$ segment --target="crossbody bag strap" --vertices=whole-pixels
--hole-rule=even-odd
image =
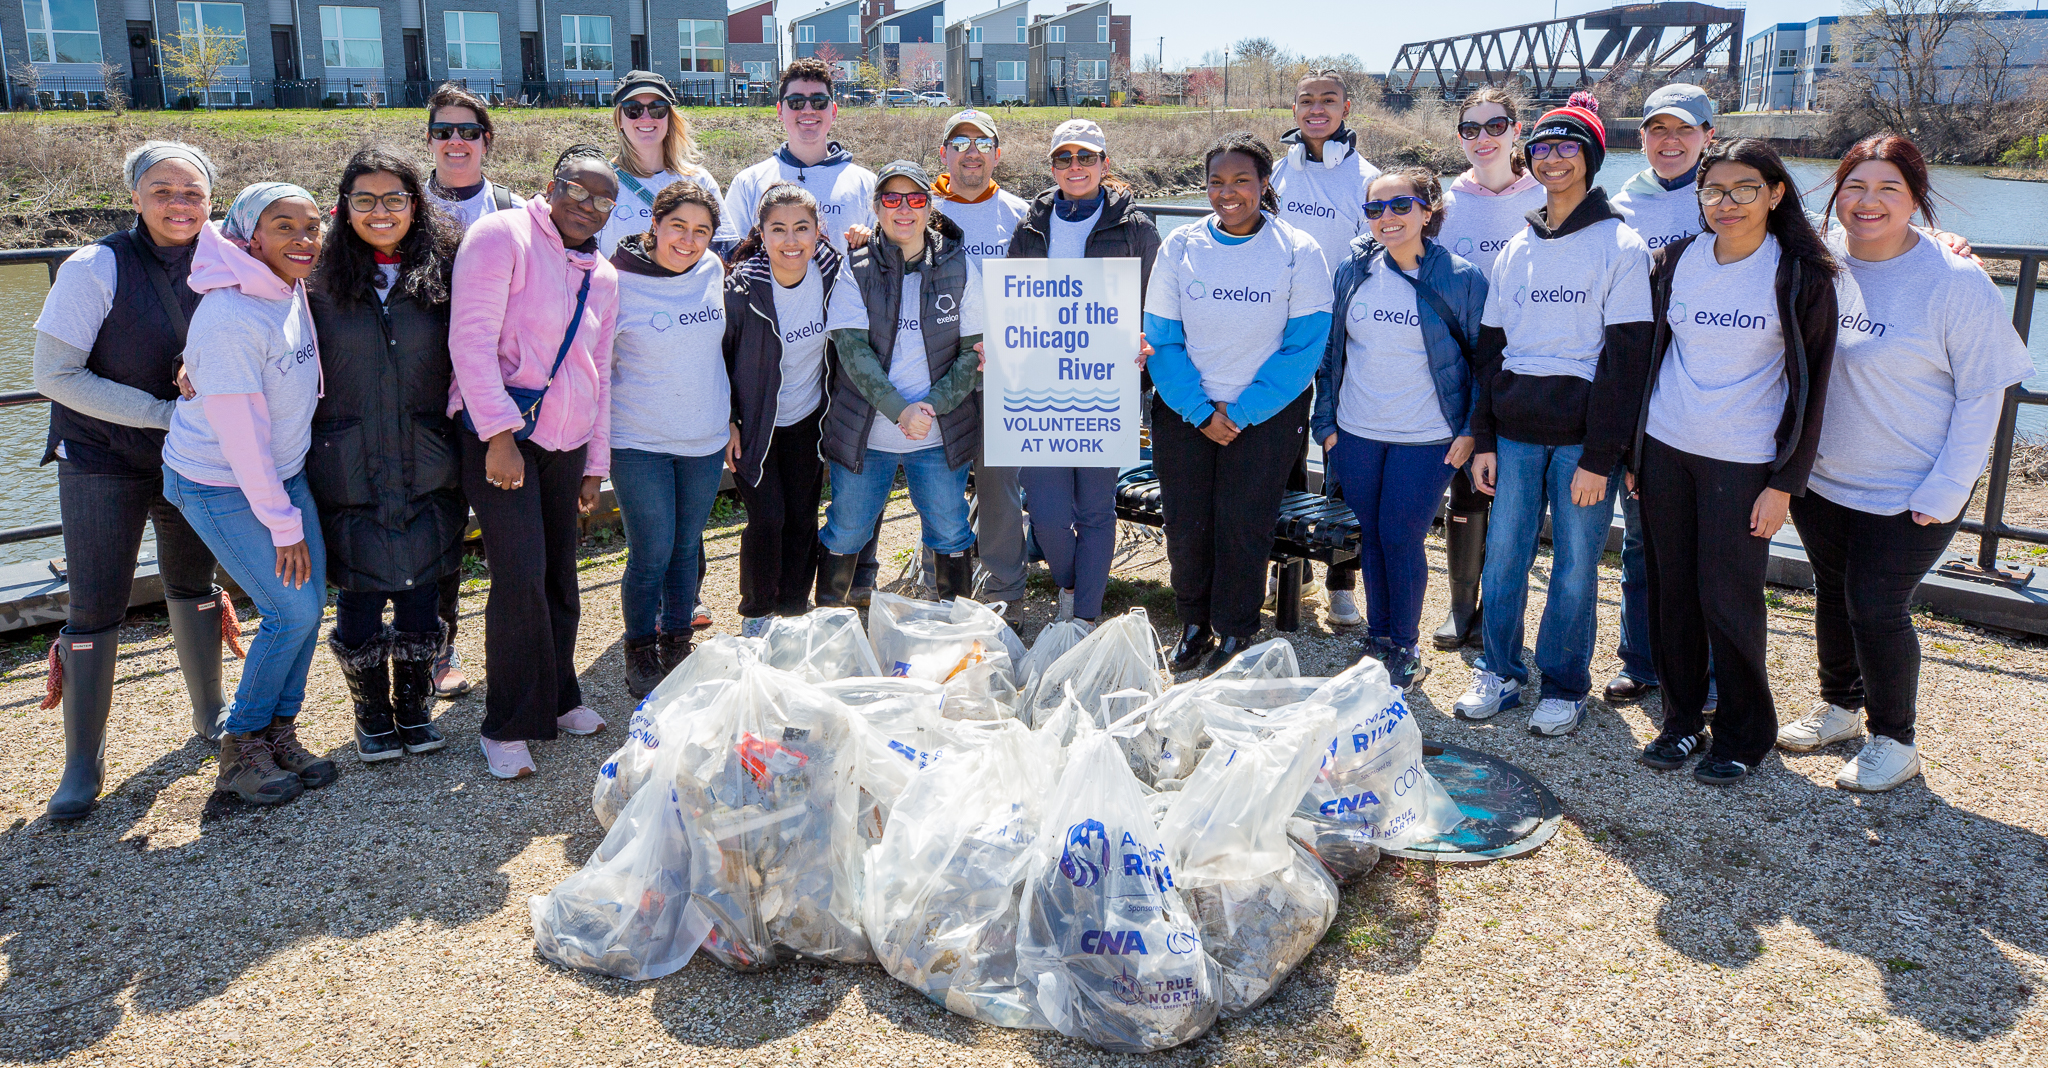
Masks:
[[[623,169],[619,168],[614,168],[618,180],[651,208],[655,199],[654,195],[632,175]]]
[[[1446,301],[1429,285],[1399,269],[1390,259],[1389,267],[1413,287],[1419,299],[1427,303],[1449,330],[1463,357],[1469,362],[1473,357],[1473,349],[1462,329],[1458,320]],[[1418,262],[1418,276],[1421,270]]]
[[[579,329],[594,271],[585,272],[578,294],[576,308],[558,352],[557,358],[541,391],[543,398],[564,363]],[[540,404],[541,398],[536,398],[533,408],[521,414],[530,417]]]

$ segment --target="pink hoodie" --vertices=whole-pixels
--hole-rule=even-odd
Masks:
[[[1539,185],[1533,174],[1526,171],[1507,187],[1497,192],[1488,189],[1474,178],[1472,170],[1468,169],[1453,179],[1450,189],[1461,194],[1479,196],[1511,196],[1520,194]]]
[[[540,408],[531,442],[549,451],[567,451],[588,443],[585,476],[604,477],[609,471],[609,391],[618,295],[617,271],[601,258],[565,249],[544,198],[536,197],[520,210],[492,211],[469,229],[454,263],[449,344],[454,372],[448,411],[451,416],[467,408],[481,440],[521,426],[524,420],[505,387],[537,389],[546,386],[585,272],[594,272],[580,329]]]

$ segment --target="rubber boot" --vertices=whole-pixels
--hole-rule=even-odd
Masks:
[[[221,671],[222,655],[221,599],[228,595],[216,586],[211,594],[197,598],[165,598],[177,657],[191,704],[194,733],[209,742],[218,744],[228,712]]]
[[[964,551],[953,554],[936,554],[936,597],[941,602],[960,597],[971,597],[974,565],[972,551]]]
[[[75,635],[61,630],[57,638],[62,675],[62,714],[66,747],[65,761],[59,785],[49,802],[47,812],[52,820],[82,819],[94,809],[103,783],[105,742],[118,650],[117,630],[112,628],[90,635]]]
[[[435,693],[433,673],[443,646],[443,633],[386,632],[390,635],[392,654],[392,702],[399,739],[406,752],[415,754],[439,750],[447,744],[445,738],[432,721],[431,703]]]
[[[855,587],[856,573],[861,566],[860,554],[838,554],[821,550],[816,597],[816,602],[819,608],[853,606],[852,592]]]
[[[1480,588],[1490,510],[1448,512],[1446,519],[1447,558],[1450,592],[1450,608],[1447,618],[1431,638],[1436,647],[1445,650],[1456,649],[1479,636],[1481,615]]]
[[[390,646],[387,631],[374,636],[361,646],[351,649],[332,636],[327,643],[340,667],[351,696],[355,720],[355,739],[359,760],[364,763],[376,763],[400,758],[404,753],[392,715],[389,661]]]

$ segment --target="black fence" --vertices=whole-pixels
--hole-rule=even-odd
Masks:
[[[442,80],[364,78],[282,79],[223,78],[204,86],[178,79],[122,77],[112,81],[124,107],[143,110],[176,109],[282,108],[287,109],[403,107],[421,108]],[[450,80],[481,95],[489,104],[512,107],[609,107],[616,80],[607,78],[525,81],[459,78]],[[104,78],[44,77],[33,88],[15,82],[4,106],[17,111],[112,110],[108,83]],[[728,81],[689,81],[679,85],[679,101],[687,106],[773,106],[771,87]]]

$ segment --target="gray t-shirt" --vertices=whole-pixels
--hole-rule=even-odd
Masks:
[[[1188,356],[1201,376],[1203,391],[1211,402],[1234,403],[1280,346],[1289,318],[1330,311],[1335,294],[1320,250],[1308,234],[1269,214],[1260,230],[1247,241],[1232,244],[1219,239],[1213,215],[1168,234],[1156,259],[1144,312],[1183,323]]]
[[[163,451],[164,463],[192,481],[219,486],[240,485],[206,416],[203,399],[214,395],[263,394],[269,413],[272,460],[280,480],[288,480],[301,470],[310,445],[310,425],[319,398],[321,373],[313,326],[302,283],[289,298],[275,300],[246,295],[238,288],[215,289],[205,294],[191,320],[184,357],[187,374],[198,396],[178,401]]]
[[[1488,196],[1460,190],[1454,187],[1445,188],[1443,222],[1436,240],[1446,248],[1480,268],[1491,279],[1498,256],[1515,234],[1527,228],[1526,213],[1545,207],[1546,195],[1541,186],[1534,186],[1513,194]]]
[[[717,256],[707,252],[691,270],[674,278],[619,272],[619,307],[612,361],[610,446],[691,457],[711,455],[724,450],[729,437],[730,388],[722,351],[724,320],[723,292],[724,272]]]
[[[1515,234],[1497,259],[1482,315],[1482,325],[1502,328],[1507,338],[1502,367],[1519,375],[1566,376],[1594,381],[1608,324],[1650,321],[1652,314],[1649,283],[1650,255],[1640,236],[1617,220],[1605,219],[1562,237],[1544,239],[1528,226]]]
[[[1348,257],[1351,240],[1370,231],[1362,211],[1371,183],[1381,174],[1378,168],[1338,141],[1325,142],[1322,161],[1308,160],[1306,144],[1292,144],[1275,166],[1271,181],[1278,205],[1277,216],[1310,236],[1325,259],[1326,270],[1332,271]]]
[[[1062,218],[1058,208],[1059,200],[1055,199],[1055,207],[1050,217],[1048,241],[1048,258],[1053,259],[1085,258],[1087,240],[1103,213],[1103,206],[1108,202],[1105,196],[1091,214],[1081,220],[1071,221]]]
[[[1420,444],[1450,440],[1453,432],[1444,419],[1422,334],[1414,286],[1396,275],[1397,267],[1383,252],[1375,255],[1371,273],[1353,294],[1346,313],[1346,362],[1336,416],[1338,425],[1349,434],[1381,442]]]
[[[1631,177],[1620,192],[1610,197],[1610,203],[1653,251],[1703,232],[1703,218],[1696,185],[1690,183],[1667,191],[1656,179],[1653,171],[1647,169]]]
[[[1715,235],[1707,233],[1694,240],[1675,267],[1668,321],[1672,338],[1651,397],[1646,432],[1679,451],[1733,463],[1764,464],[1776,459],[1776,435],[1789,390],[1784,363],[1785,341],[1777,305],[1775,279],[1782,250],[1771,235],[1749,256],[1724,266],[1715,260]]]
[[[1951,470],[1936,470],[1949,441],[1957,404],[2003,390],[2032,374],[2032,361],[2011,325],[2001,294],[1983,271],[1919,231],[1913,249],[1888,261],[1870,262],[1849,257],[1839,229],[1829,236],[1830,247],[1845,268],[1837,278],[1839,329],[1822,430],[1809,489],[1844,507],[1885,516],[1916,509],[1946,520],[1967,500],[1969,489],[1988,458],[1975,448]]]
[[[776,427],[789,426],[801,421],[817,409],[823,400],[823,378],[827,343],[826,308],[822,279],[814,263],[796,287],[785,287],[776,282],[773,293],[776,316],[783,342],[780,360],[781,384],[777,398]]]

